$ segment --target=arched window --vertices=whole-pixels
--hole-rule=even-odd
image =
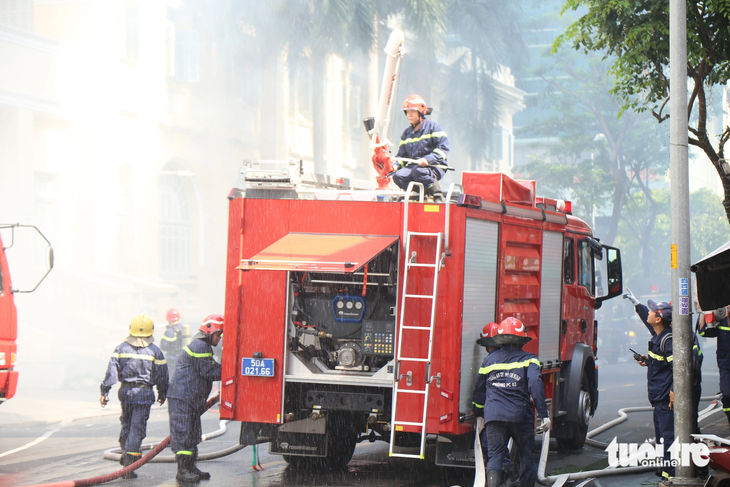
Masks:
[[[191,212],[184,179],[176,174],[164,174],[160,176],[159,189],[159,253],[158,257],[160,277],[170,279],[186,279],[190,278],[191,256]]]

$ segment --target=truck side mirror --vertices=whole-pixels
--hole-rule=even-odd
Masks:
[[[596,309],[600,308],[603,301],[619,296],[623,293],[622,274],[621,258],[619,249],[604,245],[602,247],[606,254],[606,259],[601,262],[601,270],[600,275],[602,280],[602,284],[599,288],[604,290],[605,295],[596,296]]]

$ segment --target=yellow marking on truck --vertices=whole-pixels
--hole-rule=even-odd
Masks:
[[[403,426],[399,425],[396,425],[396,431],[401,431],[403,430]]]
[[[441,210],[440,209],[439,205],[424,205],[424,212],[438,212]]]

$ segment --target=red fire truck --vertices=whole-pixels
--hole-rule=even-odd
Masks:
[[[427,443],[435,443],[437,464],[474,467],[474,418],[470,415],[474,381],[487,351],[475,343],[484,324],[512,316],[521,319],[533,339],[524,348],[538,356],[553,421],[552,434],[565,449],[579,448],[584,443],[589,420],[598,404],[595,311],[607,299],[622,294],[620,251],[595,241],[587,224],[571,214],[570,202],[535,197],[535,181],[516,181],[501,173],[464,172],[461,184],[451,184],[444,204],[424,203],[422,186],[412,183],[405,198],[385,189],[356,190],[352,181],[303,174],[300,162],[247,161],[229,195],[229,215],[221,417],[242,422],[241,444],[270,443],[270,452],[282,454],[289,463],[305,463],[333,467],[348,463],[358,441],[388,441],[391,456],[423,458]],[[418,202],[410,201],[417,188]]]
[[[18,372],[14,370],[17,349],[16,345],[17,333],[17,314],[13,294],[34,292],[53,267],[53,250],[45,236],[34,226],[14,224],[12,225],[0,225],[0,230],[9,230],[10,237],[10,243],[6,248],[3,244],[2,235],[0,235],[0,404],[13,397],[16,391],[18,382]],[[20,228],[32,228],[43,238],[48,245],[48,268],[45,274],[32,290],[12,289],[9,269],[5,251],[13,246],[15,242],[15,230]]]

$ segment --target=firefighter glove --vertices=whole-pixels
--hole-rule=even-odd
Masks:
[[[640,302],[634,295],[631,291],[630,289],[626,288],[627,292],[623,294],[623,298],[628,300],[635,306],[639,304],[640,304]]]
[[[160,393],[158,393],[158,397],[157,402],[161,405],[163,405],[166,400],[166,394]]]
[[[550,430],[551,424],[551,420],[548,418],[543,418],[538,420],[538,423],[536,427],[536,432],[539,433],[543,433]]]

